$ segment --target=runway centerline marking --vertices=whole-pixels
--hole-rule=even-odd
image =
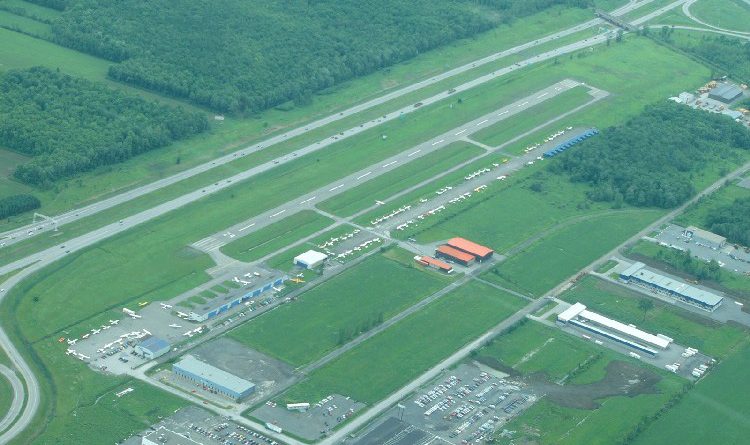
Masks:
[[[373,172],[371,171],[366,172],[368,173],[363,174],[356,178],[358,180],[359,180],[371,174]]]
[[[410,157],[422,151],[420,150],[422,149],[419,149],[413,152],[408,154],[407,157]]]
[[[272,218],[277,216],[285,212],[286,210],[287,209],[283,210],[282,210],[276,213],[271,215],[270,217]]]
[[[329,190],[329,191],[333,191],[340,188],[344,186],[344,184],[340,184],[340,185],[334,187],[330,189]]]
[[[255,225],[255,223],[252,223],[248,225],[239,229],[238,231],[240,232],[245,230]]]

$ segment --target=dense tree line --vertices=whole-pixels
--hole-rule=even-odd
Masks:
[[[16,195],[13,195],[0,199],[0,219],[20,214],[24,212],[39,208],[41,205],[40,201],[35,196],[26,194],[20,194]]]
[[[208,126],[206,118],[201,114],[159,104],[109,88],[104,85],[65,75],[43,68],[32,68],[27,70],[11,71],[0,76],[0,144],[33,157],[31,161],[17,167],[14,176],[24,182],[36,185],[46,185],[60,178],[66,177],[101,166],[121,162],[134,156],[206,130]]]
[[[71,0],[25,0],[38,5],[47,7],[53,9],[63,11],[71,2]]]
[[[312,1],[224,0],[219,3],[200,0],[184,0],[178,3],[167,0],[76,0],[52,26],[53,39],[57,42],[119,63],[111,67],[109,75],[114,79],[192,101],[223,112],[253,112],[276,106],[291,100],[303,102],[313,93],[415,56],[436,47],[489,29],[507,17],[532,13],[554,4],[586,4],[580,0],[413,0],[318,0]]]
[[[696,110],[671,102],[665,102],[647,108],[644,112],[621,126],[604,130],[598,137],[589,140],[576,149],[559,156],[559,161],[551,165],[553,171],[569,174],[573,181],[588,183],[594,188],[588,195],[593,200],[665,208],[678,206],[694,195],[693,175],[705,169],[706,165],[731,156],[738,149],[750,150],[750,132],[725,116]]]
[[[656,254],[655,258],[695,277],[700,280],[708,280],[719,281],[721,273],[721,268],[717,261],[712,260],[708,262],[694,257],[689,250],[682,251],[675,249],[659,249]]]
[[[709,213],[706,219],[706,224],[709,230],[726,237],[729,241],[746,246],[750,246],[750,198],[742,198],[734,200],[731,204],[720,207]]]
[[[685,51],[708,61],[720,68],[728,75],[744,82],[750,82],[750,42],[743,41],[725,36],[703,36],[700,40],[694,43],[686,43],[678,39],[673,42],[676,46]],[[671,42],[669,35],[669,31],[666,34],[666,40]],[[662,32],[662,38],[664,38],[664,32]]]

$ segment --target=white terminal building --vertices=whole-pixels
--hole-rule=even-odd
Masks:
[[[623,344],[651,355],[656,355],[661,350],[666,350],[674,340],[661,334],[656,335],[643,331],[632,325],[625,324],[588,310],[583,303],[576,303],[558,315],[557,319],[559,323],[566,325],[572,325]]]

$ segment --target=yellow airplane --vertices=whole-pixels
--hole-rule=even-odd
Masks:
[[[149,302],[147,301],[142,302],[138,303],[138,306],[143,307],[149,304]]]
[[[291,281],[295,283],[304,283],[305,281],[299,278],[292,278]]]

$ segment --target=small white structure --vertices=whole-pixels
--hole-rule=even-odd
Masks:
[[[310,405],[309,403],[289,403],[291,404],[287,404],[287,409],[290,410],[294,410],[302,412],[304,412],[309,409]]]
[[[323,263],[328,257],[326,254],[314,250],[310,250],[294,257],[294,264],[308,269],[311,269],[316,267]]]

